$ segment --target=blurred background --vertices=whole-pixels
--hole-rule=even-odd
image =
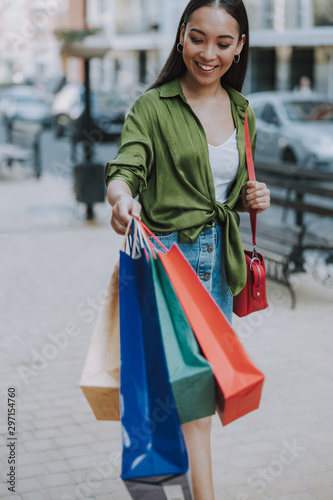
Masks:
[[[177,22],[186,4],[186,0],[52,0],[47,2],[38,0],[3,0],[0,7],[0,82],[2,86],[26,83],[36,85],[53,94],[57,92],[64,83],[83,83],[83,62],[61,54],[61,45],[54,35],[56,29],[78,31],[87,28],[99,28],[98,35],[109,49],[103,59],[92,61],[91,87],[98,92],[120,91],[129,92],[137,85],[144,87],[153,81],[165,60],[175,36]],[[245,93],[266,90],[289,90],[297,86],[302,75],[310,77],[314,89],[333,99],[333,0],[245,0],[249,15],[251,30],[251,58]]]
[[[53,158],[58,157],[52,146],[57,147],[57,141],[65,137],[70,149],[70,159],[58,158],[64,172],[71,173],[72,167],[82,161],[91,161],[101,145],[109,145],[104,150],[103,157],[113,158],[126,113],[134,99],[154,81],[164,63],[173,43],[178,21],[187,1],[182,0],[34,0],[4,0],[0,6],[0,109],[1,121],[0,140],[8,144],[0,149],[0,163],[11,165],[14,161],[28,162],[28,149],[34,149],[34,155],[30,157],[37,177],[55,165],[48,157],[41,157],[40,140],[47,143],[46,149]],[[254,103],[258,124],[258,160],[265,160],[272,155],[272,142],[276,137],[261,139],[261,129],[277,120],[282,123],[277,135],[283,140],[292,132],[296,135],[294,147],[285,146],[273,152],[274,158],[296,163],[300,161],[314,166],[333,162],[332,122],[333,82],[333,0],[246,0],[246,5],[250,20],[251,32],[250,41],[251,49],[249,67],[243,91],[251,100],[252,94],[265,91],[288,91],[278,102],[272,102],[272,96],[264,94]],[[321,127],[317,134],[328,136],[324,158],[304,142],[304,134],[313,134],[313,121],[320,119]],[[293,103],[297,90],[302,92],[301,104]],[[83,129],[88,133],[95,129],[95,138],[82,136]],[[40,127],[28,130],[23,123],[32,122]],[[310,122],[308,127],[298,127],[298,122]],[[325,113],[317,118],[318,110]]]
[[[134,99],[153,82],[163,65],[173,43],[178,21],[187,1],[181,0],[20,0],[14,1],[2,0],[0,7],[0,141],[7,144],[0,149],[0,164],[31,163],[38,178],[43,171],[55,170],[61,163],[63,173],[72,174],[74,165],[91,161],[103,145],[103,161],[114,156],[125,115]],[[245,95],[266,91],[302,91],[302,105],[289,103],[296,98],[295,94],[285,94],[280,102],[273,103],[270,96],[264,94],[255,109],[258,122],[258,160],[265,160],[272,155],[272,142],[276,137],[260,139],[262,128],[279,119],[281,127],[278,134],[284,140],[294,131],[296,135],[295,146],[278,148],[273,154],[276,159],[315,165],[333,163],[332,121],[333,83],[333,0],[246,0],[251,29],[250,43],[251,47],[249,67],[243,91]],[[313,134],[313,117],[319,111],[326,111],[319,119],[323,122],[318,134],[327,136],[325,156],[318,154],[307,144],[304,153],[304,134]],[[70,159],[59,156],[58,141],[70,148]],[[305,130],[296,123],[304,121],[310,122]],[[24,123],[33,123],[38,126],[28,130]],[[92,129],[96,131],[93,138],[87,136]],[[309,107],[306,103],[309,99],[315,101]],[[43,156],[43,149],[49,152],[49,156]],[[91,205],[87,210],[91,216]]]

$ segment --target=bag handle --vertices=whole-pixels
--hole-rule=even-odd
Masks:
[[[246,160],[248,175],[250,181],[256,181],[252,152],[248,121],[247,110],[246,108],[245,113],[245,121],[244,125],[245,129],[245,140]],[[256,210],[250,210],[250,218],[252,234],[252,239],[254,250],[255,254],[256,240],[257,216]]]
[[[136,257],[135,256],[136,249],[138,242],[138,233],[137,226],[138,220],[133,218],[131,218],[128,223],[124,236],[123,244],[122,245],[121,250],[125,252],[126,254],[127,250],[127,241],[129,244],[129,251],[132,258]],[[132,229],[131,234],[131,242],[129,242],[130,234],[129,234],[131,229]]]
[[[147,233],[155,240],[166,253],[169,251],[167,249],[161,242],[147,226],[140,220],[138,223],[146,233]],[[153,244],[147,239],[152,249],[154,249],[155,248]]]

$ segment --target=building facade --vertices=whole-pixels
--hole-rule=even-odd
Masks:
[[[54,28],[81,29],[85,25],[102,28],[99,36],[110,49],[104,59],[92,61],[91,79],[93,88],[108,91],[115,88],[136,92],[153,82],[164,63],[173,44],[179,18],[188,0],[14,0],[2,0],[0,4],[0,83],[12,79],[18,83],[21,77],[30,77],[55,74],[64,71],[69,81],[83,81],[82,62],[73,58],[66,59],[59,57],[59,46],[54,37]],[[249,69],[244,88],[244,93],[263,90],[282,89],[292,89],[297,86],[301,76],[309,76],[314,89],[327,95],[333,99],[333,0],[245,0],[250,20],[250,41],[251,51]]]
[[[296,88],[302,75],[311,79],[313,89],[326,95],[333,99],[333,0],[246,0],[251,26],[251,58],[248,76],[245,87],[245,92],[267,90],[286,90]]]
[[[0,83],[20,83],[31,80],[35,81],[37,74],[40,81],[46,78],[50,79],[57,76],[61,73],[61,64],[58,45],[54,37],[54,30],[58,23],[58,19],[68,11],[70,0],[1,0],[0,5]]]
[[[333,0],[245,0],[251,26],[250,39],[251,53],[248,73],[244,88],[244,93],[265,90],[284,90],[296,88],[302,76],[309,76],[313,89],[326,95],[333,99]],[[130,87],[139,82],[144,85],[152,82],[160,70],[173,44],[178,21],[188,0],[89,0],[88,19],[90,24],[101,24],[112,49],[106,61],[96,63],[95,79],[105,86],[110,82]]]

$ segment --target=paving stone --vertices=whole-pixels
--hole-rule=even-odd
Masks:
[[[75,446],[78,445],[83,445],[93,443],[95,442],[95,439],[93,435],[89,434],[85,434],[81,433],[81,434],[70,435],[65,437],[57,438],[54,439],[54,440],[58,446],[62,448]]]
[[[294,462],[293,466],[299,473],[304,474],[310,474],[320,472],[325,472],[327,469],[326,465],[325,465],[319,460],[315,458],[307,460],[298,460]]]
[[[247,486],[248,487],[242,486],[233,486],[225,488],[226,493],[233,499],[236,500],[259,500],[260,496],[259,497],[254,489]]]
[[[70,485],[73,483],[73,477],[68,473],[57,473],[53,474],[49,473],[49,474],[44,475],[40,480],[43,485],[45,488]]]
[[[35,402],[23,403],[23,405],[21,400],[21,407],[19,411],[29,412],[37,412],[41,409],[41,405],[39,403]]]
[[[54,449],[50,449],[52,450],[48,450],[45,452],[47,456],[48,460],[53,460],[55,461],[60,460],[60,461],[65,459],[65,455],[64,450]]]
[[[311,494],[311,490],[304,492],[300,492],[298,495],[298,500],[314,500],[314,496]]]
[[[61,435],[64,436],[77,434],[81,434],[86,431],[85,430],[81,428],[78,424],[74,425],[70,425],[62,426],[61,429]],[[87,431],[88,434],[94,434],[91,432]]]
[[[22,500],[48,500],[51,498],[45,490],[43,491],[36,491],[29,493],[25,493],[24,495],[24,499]]]
[[[311,489],[309,490],[309,494],[313,496],[311,497],[316,500],[331,500],[333,497],[333,487],[332,485],[328,487]]]
[[[36,430],[34,434],[36,439],[45,439],[49,438],[60,437],[63,435],[62,428],[59,428],[51,427],[49,428]]]
[[[72,458],[68,459],[68,464],[71,470],[87,470],[87,469],[91,470],[93,466],[92,464],[93,462],[92,457],[91,455],[87,455],[85,456],[78,457],[76,458]]]
[[[34,439],[35,437],[33,432],[28,431],[24,431],[18,430],[20,431],[16,432],[16,435],[19,445],[20,446],[26,442]]]
[[[13,494],[9,494],[11,495],[7,495],[3,497],[0,498],[3,500],[23,500],[23,497],[21,495]]]
[[[20,424],[19,422],[20,427],[20,431],[33,431],[34,427],[34,422],[32,421],[20,419]]]
[[[103,481],[103,485],[106,491],[110,492],[111,493],[115,492],[122,491],[125,489],[126,489],[124,484],[120,478],[118,477],[113,478],[115,479],[106,479]]]
[[[92,421],[91,410],[90,411],[88,407],[86,413],[77,413],[73,414],[73,421],[78,424],[87,423],[91,422]]]
[[[77,471],[73,471],[74,484],[76,485],[75,489],[77,497],[81,498],[80,495],[84,497],[93,495],[97,493],[101,494],[105,492],[104,484],[102,480],[96,479],[98,478],[91,474],[81,474]]]
[[[8,486],[5,481],[3,481],[0,482],[0,498],[1,498],[6,494],[8,493]],[[6,470],[6,466],[3,464],[1,464],[1,471],[5,471]],[[5,477],[3,476],[2,476],[3,478]]]
[[[328,454],[332,453],[333,447],[333,443],[327,441],[328,437],[328,433],[329,431],[327,428],[326,433],[326,442],[322,443],[318,446],[316,448],[316,453],[317,453],[319,458],[321,458],[322,454],[324,456]],[[329,413],[332,415],[333,413],[333,411]]]
[[[35,428],[37,429],[50,428],[54,428],[52,427],[57,426],[60,428],[63,426],[67,425],[71,425],[73,421],[71,417],[67,416],[68,417],[53,418],[41,419],[37,419],[35,423]]]
[[[229,463],[236,469],[244,470],[245,469],[251,469],[263,466],[267,466],[271,460],[266,454],[262,453],[264,454],[259,454],[247,456],[241,455],[236,458],[232,458]]]
[[[277,500],[315,500],[313,496],[312,496],[307,492],[302,492],[298,493],[293,493],[289,495],[282,495],[277,497]]]
[[[91,450],[96,453],[109,453],[121,450],[121,443],[112,441],[105,440],[100,442],[96,442],[96,441],[91,444],[90,445]]]
[[[18,471],[19,479],[24,478],[34,477],[41,476],[46,472],[45,466],[42,462],[37,464],[23,465],[19,465]]]
[[[224,491],[220,491],[215,489],[214,494],[215,492],[215,500],[235,500],[233,499]]]
[[[333,454],[329,455],[321,455],[320,458],[321,463],[330,470],[333,471]]]
[[[37,479],[33,477],[34,478],[20,479],[19,484],[20,494],[24,495],[27,492],[35,491],[39,491],[42,489],[41,484]]]
[[[53,474],[56,473],[64,472],[68,472],[72,470],[67,461],[63,460],[56,460],[52,461],[47,461],[45,462],[45,466],[49,473]]]
[[[222,476],[226,474],[230,474],[235,471],[235,470],[229,462],[223,461],[218,457],[213,457],[213,472],[214,476]]]
[[[25,443],[25,448],[29,451],[33,452],[44,451],[51,449],[54,447],[54,443],[49,439],[42,439],[44,440],[40,440],[30,441]]]
[[[218,489],[223,489],[221,488],[227,489],[228,487],[240,485],[246,485],[249,476],[248,473],[244,472],[233,472],[233,473],[222,475],[214,475],[214,486]]]
[[[300,477],[300,480],[310,488],[318,488],[322,487],[329,486],[332,481],[333,477],[332,476],[332,472],[330,471],[327,478],[325,476],[326,473],[307,474]]]
[[[297,478],[292,479],[280,477],[278,479],[274,481],[271,485],[277,492],[286,494],[289,493],[295,493],[308,490],[308,486],[301,481],[302,480]]]
[[[80,445],[82,446],[77,446],[62,448],[62,452],[65,457],[68,458],[78,457],[85,456],[89,456],[91,453],[87,447]]]
[[[76,485],[65,485],[67,486],[53,487],[49,487],[47,490],[50,500],[77,500],[77,498],[85,498],[77,495],[76,489]]]
[[[112,494],[112,500],[131,500],[131,497],[127,491],[128,490],[123,490],[125,491],[121,491],[113,493]]]

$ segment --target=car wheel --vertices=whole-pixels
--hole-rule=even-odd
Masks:
[[[291,149],[286,149],[283,154],[283,158],[282,156],[283,161],[287,163],[295,164],[297,163],[297,159],[294,153]]]

